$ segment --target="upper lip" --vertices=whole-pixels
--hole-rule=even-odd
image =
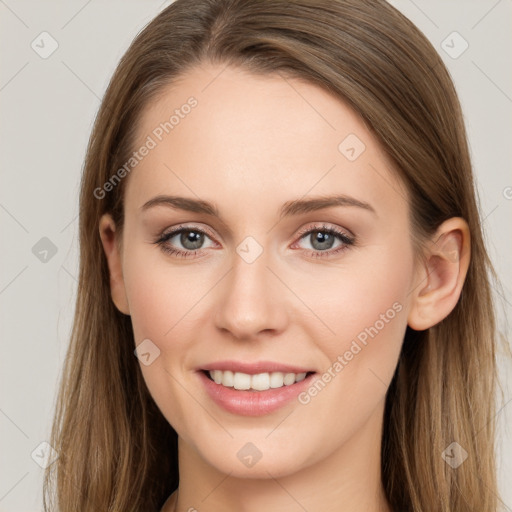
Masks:
[[[246,362],[242,361],[217,361],[198,368],[198,370],[207,370],[205,371],[216,370],[238,372],[252,375],[262,373],[282,372],[283,373],[302,373],[315,372],[311,369],[298,366],[269,361]]]

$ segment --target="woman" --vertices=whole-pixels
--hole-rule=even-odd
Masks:
[[[137,37],[120,62],[102,102],[88,148],[80,197],[80,278],[74,327],[51,442],[61,456],[47,473],[46,490],[50,490],[55,469],[55,502],[61,510],[197,510],[492,511],[498,508],[494,454],[495,322],[489,279],[493,272],[483,242],[461,109],[448,72],[430,43],[405,17],[384,1],[334,0],[255,1],[243,0],[176,1],[157,16]]]

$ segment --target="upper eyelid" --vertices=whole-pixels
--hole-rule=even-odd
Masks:
[[[355,238],[355,235],[351,231],[346,228],[331,225],[330,227],[327,223],[320,223],[323,225],[317,225],[309,226],[305,228],[299,230],[297,236],[303,237],[302,236],[311,232],[318,231],[331,231],[337,234],[343,234],[350,238]]]
[[[174,235],[182,231],[192,231],[197,230],[195,231],[203,232],[208,235],[214,237],[210,230],[201,226],[187,225],[180,225],[178,226],[163,230],[160,235],[160,237],[164,237],[170,235]]]
[[[318,231],[332,231],[339,236],[338,230],[351,239],[355,239],[355,235],[351,231],[346,228],[331,226],[325,222],[316,224],[307,226],[307,227],[299,229],[296,235],[299,240],[311,232]],[[179,225],[168,230],[164,230],[158,238],[160,239],[172,237],[181,232],[190,230],[191,231],[196,230],[205,234],[211,238],[217,243],[216,238],[209,229],[201,226],[191,225]]]

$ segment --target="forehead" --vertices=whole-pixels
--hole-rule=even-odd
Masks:
[[[205,64],[192,69],[161,91],[159,97],[147,106],[138,123],[136,149],[151,140],[151,148],[130,176],[129,195],[141,202],[147,195],[168,192],[159,190],[164,187],[215,200],[214,195],[233,193],[239,196],[248,190],[247,201],[276,198],[285,190],[300,196],[313,189],[318,195],[340,186],[344,193],[353,193],[355,188],[365,189],[366,200],[374,200],[386,193],[404,195],[404,191],[387,156],[359,114],[339,98],[321,88],[306,81],[279,75],[255,75],[238,68]]]
[[[254,74],[244,69],[205,63],[190,70],[162,89],[156,100],[152,101],[142,114],[138,129],[139,138],[153,131],[161,123],[172,122],[172,135],[178,135],[185,124],[194,125],[194,130],[201,129],[196,136],[223,139],[228,135],[232,138],[235,130],[242,136],[250,134],[250,139],[257,139],[268,144],[273,141],[282,147],[286,147],[285,141],[302,136],[314,143],[330,131],[334,141],[347,129],[353,129],[362,138],[368,139],[371,135],[360,115],[346,104],[341,98],[306,80],[288,77],[282,73],[264,74]],[[191,110],[186,107],[190,100],[197,104]],[[250,140],[246,140],[245,146],[250,147]],[[284,127],[288,128],[285,132],[279,131]],[[188,118],[187,123],[181,122]],[[200,123],[194,122],[199,118]]]

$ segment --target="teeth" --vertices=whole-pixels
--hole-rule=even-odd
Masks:
[[[236,372],[234,375],[234,382],[233,387],[238,390],[247,390],[251,388],[251,375]]]
[[[210,375],[214,381],[218,384],[221,384],[223,379],[222,371],[216,370],[212,371],[214,372],[210,372]]]
[[[256,374],[251,376],[251,388],[255,390],[262,391],[270,389],[270,375],[267,373],[262,373],[260,374]]]
[[[234,386],[234,373],[231,371],[224,371],[226,372],[219,371],[220,375],[221,375],[221,379],[219,383],[223,383],[223,385],[230,387]]]
[[[284,374],[280,372],[273,372],[270,376],[270,388],[278,388],[283,386],[284,384],[283,380],[284,378]]]
[[[286,385],[290,385],[294,383],[295,381],[295,374],[291,373],[287,373],[284,377],[284,384]]]
[[[287,373],[277,372],[256,374],[252,375],[238,372],[215,370],[210,370],[209,374],[216,384],[220,384],[226,387],[233,387],[238,390],[249,390],[264,391],[270,388],[279,388],[284,386],[288,386],[305,379],[307,373]]]

